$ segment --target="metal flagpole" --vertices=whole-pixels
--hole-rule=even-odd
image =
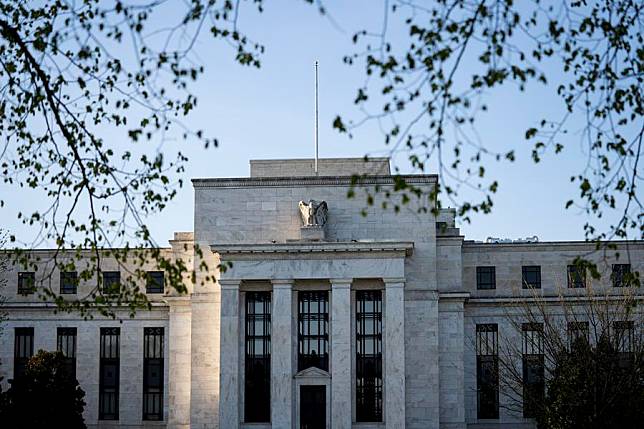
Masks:
[[[318,61],[315,61],[315,162],[314,167],[315,171],[315,175],[318,175],[318,138],[319,140],[318,131]]]

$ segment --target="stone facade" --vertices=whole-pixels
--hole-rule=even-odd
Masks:
[[[164,253],[195,267],[202,263],[195,249],[198,245],[209,268],[226,261],[233,265],[223,273],[197,271],[197,282],[185,279],[188,295],[170,291],[152,296],[153,310],[139,312],[134,320],[123,311],[121,321],[96,318],[87,322],[73,314],[55,314],[53,304],[16,294],[17,266],[7,273],[7,318],[0,341],[0,372],[5,384],[13,375],[14,327],[34,327],[34,349],[56,349],[56,327],[78,327],[77,376],[86,394],[85,422],[96,427],[248,428],[299,428],[302,417],[300,386],[324,386],[326,396],[326,428],[484,428],[532,426],[531,421],[501,410],[498,420],[477,420],[476,354],[472,345],[476,323],[498,323],[500,337],[508,330],[503,317],[519,297],[532,293],[521,288],[521,266],[540,265],[542,286],[539,291],[544,297],[576,293],[566,288],[567,265],[577,256],[591,254],[605,275],[591,287],[610,291],[609,272],[612,262],[629,263],[634,272],[644,269],[644,242],[616,242],[616,249],[608,253],[592,253],[593,245],[579,242],[489,244],[467,241],[456,229],[453,210],[443,210],[436,218],[420,209],[429,203],[413,201],[395,212],[396,196],[383,208],[383,193],[376,193],[373,206],[365,204],[367,194],[392,189],[395,181],[386,159],[357,159],[321,159],[315,175],[312,160],[252,160],[249,178],[194,179],[195,213],[194,233],[177,233]],[[369,424],[356,421],[356,294],[364,290],[382,291],[382,325],[383,421]],[[244,423],[245,296],[254,290],[271,292],[270,423]],[[312,290],[327,290],[329,295],[329,372],[313,367],[298,371],[298,294]],[[120,420],[100,422],[98,414],[98,385],[99,327],[121,327]],[[144,327],[165,327],[163,422],[142,421],[142,340]],[[323,231],[303,233],[299,201],[325,201],[329,208]],[[496,267],[496,289],[477,290],[476,269],[479,265]],[[439,179],[434,175],[405,176],[406,181],[427,192],[433,189]],[[45,273],[52,252],[36,250],[43,262],[37,273]],[[347,198],[354,174],[361,176],[354,198]],[[56,271],[36,280],[45,282],[58,278]],[[104,265],[118,271],[118,265],[108,260]],[[91,286],[80,284],[79,296]]]

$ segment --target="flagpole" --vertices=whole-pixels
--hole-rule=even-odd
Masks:
[[[315,61],[315,161],[314,168],[316,177],[318,174],[318,142],[319,138],[318,123],[318,114],[319,116],[318,109],[318,61]]]

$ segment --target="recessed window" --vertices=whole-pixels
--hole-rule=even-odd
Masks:
[[[477,289],[482,290],[496,289],[496,285],[495,266],[480,266],[476,268],[476,273]]]
[[[72,379],[76,379],[76,358],[77,336],[77,328],[73,327],[59,327],[57,330],[57,350],[63,354],[65,361],[65,370],[67,375]]]
[[[18,294],[23,295],[27,295],[35,293],[35,272],[18,272]]]
[[[102,271],[103,278],[102,291],[105,294],[119,294],[120,288],[120,271]]]
[[[542,404],[545,390],[543,336],[543,324],[539,323],[527,323],[522,325],[523,337],[523,416],[526,418],[534,418],[540,404]]]
[[[589,325],[587,321],[583,321],[579,322],[568,322],[568,332],[569,350],[572,351],[575,345],[580,342],[589,343]]]
[[[382,295],[380,290],[363,290],[356,292],[356,421],[361,422],[381,422],[383,415],[383,382],[382,359]]]
[[[151,294],[156,294],[164,292],[164,271],[148,271],[146,279],[146,293]]]
[[[568,265],[567,269],[568,279],[568,288],[586,288],[586,271],[584,267],[577,265]]]
[[[120,376],[120,328],[116,327],[114,328],[100,328],[99,395],[99,420],[119,420],[119,398]]]
[[[499,395],[498,364],[498,325],[494,323],[487,324],[476,324],[476,331],[477,374],[477,419],[499,419]]]
[[[150,327],[144,329],[143,381],[143,420],[159,421],[163,420],[163,390],[164,386],[163,382],[164,368],[164,327]]]
[[[245,392],[244,413],[245,423],[270,423],[270,404],[271,376],[270,372],[271,356],[271,292],[246,292],[245,332]]]
[[[541,289],[541,270],[540,266],[522,266],[522,284],[524,289],[531,289],[529,288],[537,289]]]
[[[34,327],[25,327],[15,328],[14,357],[14,379],[18,378],[24,375],[27,364],[29,360],[33,355],[34,337]]]
[[[629,285],[629,282],[628,282],[631,271],[631,264],[612,264],[612,272],[611,276],[612,282],[614,287],[624,287]]]
[[[298,293],[298,372],[311,367],[316,367],[323,370],[328,371],[329,358],[328,347],[329,336],[328,329],[329,312],[328,305],[328,291],[302,291]]]
[[[77,290],[78,280],[76,272],[60,272],[60,294],[76,294]]]

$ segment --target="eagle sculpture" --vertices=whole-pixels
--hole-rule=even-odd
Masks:
[[[328,210],[327,203],[324,201],[309,200],[308,203],[300,200],[299,205],[300,212],[304,226],[324,226],[327,221],[327,214]]]

